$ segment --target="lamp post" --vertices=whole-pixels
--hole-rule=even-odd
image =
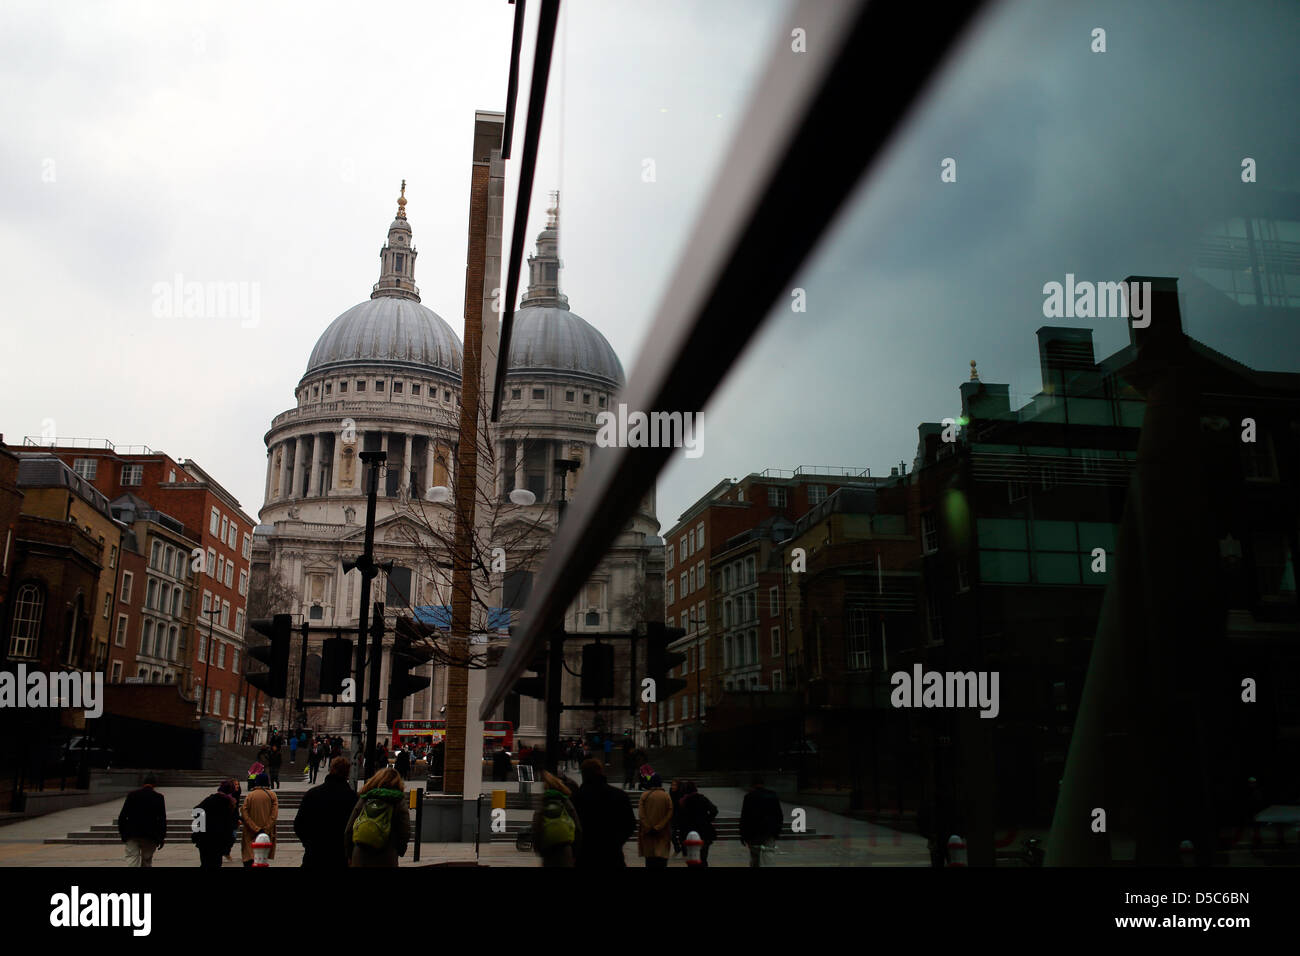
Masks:
[[[209,681],[211,661],[213,654],[214,626],[214,616],[219,613],[216,598],[214,594],[213,606],[206,610],[199,612],[208,617],[209,625],[208,643],[205,648],[205,666],[203,688],[199,698],[199,704],[200,714],[205,713],[209,689]]]

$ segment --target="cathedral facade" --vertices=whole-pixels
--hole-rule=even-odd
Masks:
[[[320,335],[296,389],[295,406],[275,416],[265,436],[267,459],[265,498],[254,539],[253,580],[279,599],[265,611],[286,612],[316,628],[350,628],[353,641],[360,614],[361,574],[342,565],[362,552],[367,504],[360,451],[383,450],[387,461],[380,474],[375,530],[375,561],[394,565],[372,582],[372,601],[385,603],[386,630],[381,682],[381,740],[387,737],[388,717],[437,718],[446,700],[446,668],[435,663],[415,672],[432,678],[428,688],[404,700],[401,715],[387,715],[388,649],[398,617],[443,622],[451,599],[451,533],[459,440],[462,346],[449,324],[423,304],[413,276],[416,257],[403,186],[370,298],[340,314]],[[596,413],[610,406],[624,383],[623,366],[601,332],[572,311],[559,289],[558,212],[554,209],[529,261],[530,283],[516,310],[500,422],[489,425],[482,411],[478,467],[495,475],[476,507],[475,562],[482,570],[472,628],[489,641],[508,640],[508,623],[527,594],[529,578],[545,558],[563,501],[576,498],[595,447]],[[565,629],[574,634],[632,630],[645,616],[664,562],[652,495],[648,497],[571,607]],[[630,667],[625,648],[616,660],[622,710],[566,712],[561,732],[634,730],[626,699]],[[526,698],[508,702],[495,717],[514,721],[519,740],[540,743],[545,735],[542,703]],[[352,710],[337,706],[309,711],[309,725],[329,733],[349,734]],[[581,650],[574,641],[565,678],[564,702],[577,703]]]

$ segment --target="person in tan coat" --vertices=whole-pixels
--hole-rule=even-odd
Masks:
[[[655,773],[650,779],[648,788],[640,797],[638,811],[639,822],[638,837],[638,854],[643,857],[647,868],[666,868],[672,851],[672,824],[673,810],[671,797],[663,790],[661,777]]]
[[[270,859],[274,859],[276,844],[276,822],[278,818],[278,799],[275,794],[269,787],[269,776],[265,773],[260,773],[255,778],[252,790],[245,799],[240,814],[242,823],[241,830],[242,861],[245,867],[251,867],[254,857],[252,843],[259,832],[266,832],[271,839]]]

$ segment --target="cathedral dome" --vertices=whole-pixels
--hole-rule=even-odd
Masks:
[[[591,379],[616,390],[622,388],[625,383],[624,371],[616,353],[602,334],[590,324],[567,308],[555,306],[535,306],[518,309],[514,315],[510,344],[508,375],[558,374],[581,379]]]
[[[461,372],[462,352],[460,341],[449,325],[434,312],[416,301],[385,295],[380,295],[352,307],[335,319],[318,340],[308,361],[307,374],[330,367],[359,364],[382,364],[440,371],[459,377]]]

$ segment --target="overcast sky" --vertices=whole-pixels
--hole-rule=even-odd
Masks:
[[[0,428],[11,443],[51,427],[59,436],[141,443],[199,461],[256,517],[264,487],[265,431],[292,398],[315,340],[337,315],[369,296],[401,179],[406,179],[422,300],[461,334],[473,111],[504,108],[513,7],[501,0],[299,7],[257,4],[40,4],[9,1],[0,13],[0,268],[5,279],[0,358]],[[1020,401],[1035,392],[1044,282],[1144,274],[1188,276],[1194,236],[1213,215],[1231,215],[1243,156],[1256,158],[1260,188],[1296,190],[1298,143],[1294,4],[1096,3],[1086,15],[1039,3],[1007,3],[982,24],[796,284],[807,289],[807,313],[781,308],[706,414],[704,456],[675,456],[659,485],[659,516],[664,528],[720,478],[809,463],[869,467],[877,474],[914,455],[917,423],[953,414],[973,357],[986,381],[1009,382]],[[562,286],[574,310],[604,332],[630,372],[694,213],[714,180],[759,68],[784,38],[785,4],[766,1],[624,4],[566,1],[529,230],[539,231],[549,189],[562,189]],[[1249,326],[1187,303],[1190,332],[1245,363],[1292,371],[1300,368],[1294,321]],[[155,316],[154,284],[185,281],[249,283],[259,289],[259,321]],[[1118,322],[1079,320],[1096,331],[1099,357],[1126,343]],[[861,115],[844,117],[846,149],[857,126],[872,122],[871,91],[863,91]],[[942,158],[958,159],[957,183],[939,182]],[[522,133],[530,57],[524,59],[517,130]],[[1090,52],[1092,28],[1107,29],[1107,52]],[[507,206],[513,205],[518,162],[508,163]]]

